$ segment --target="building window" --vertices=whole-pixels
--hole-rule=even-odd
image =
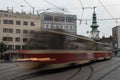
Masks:
[[[6,33],[13,33],[13,29],[7,28],[3,28],[3,32]]]
[[[9,32],[7,28],[3,28],[3,31],[4,33],[8,33]]]
[[[60,25],[61,29],[63,29],[63,27],[64,26]]]
[[[29,40],[27,38],[23,38],[23,42],[27,42]]]
[[[16,21],[16,25],[21,25],[21,22],[20,21]]]
[[[5,24],[9,24],[9,21],[7,20],[3,20],[4,25]]]
[[[13,38],[12,37],[8,37],[8,41],[13,41]]]
[[[57,24],[56,26],[57,30],[59,27]]]
[[[3,20],[3,24],[13,24],[13,20]]]
[[[23,33],[26,34],[28,33],[28,30],[23,30]]]
[[[5,17],[8,17],[8,14],[4,14]]]
[[[8,37],[3,37],[2,40],[4,41],[8,41]]]
[[[20,29],[16,29],[16,33],[21,33],[21,30]]]
[[[11,37],[3,37],[3,39],[1,40],[6,41],[13,41],[13,38]]]
[[[44,28],[46,28],[46,24],[44,24]]]
[[[65,18],[64,17],[60,17],[60,19],[58,19],[62,22],[65,22]]]
[[[22,49],[20,47],[22,46],[19,45],[15,45],[15,49],[17,50]]]
[[[26,50],[27,49],[27,45],[22,45],[22,49]]]
[[[59,21],[59,17],[57,16],[55,16],[54,21]]]
[[[34,30],[30,30],[30,34],[33,34],[34,32]]]
[[[32,26],[35,26],[35,23],[34,22],[30,22],[31,27]]]
[[[52,28],[50,24],[44,24],[44,28],[50,28],[48,29]]]
[[[13,20],[9,20],[9,24],[13,24]]]
[[[68,25],[66,25],[66,29],[68,29]]]
[[[47,15],[45,15],[44,18],[45,21],[53,21],[53,16]]]
[[[13,29],[9,29],[9,33],[13,33]]]
[[[20,42],[20,38],[18,37],[16,37],[15,40],[16,42]]]
[[[13,38],[12,37],[8,37],[8,41],[13,41]]]
[[[27,23],[29,22],[25,21],[24,20],[23,25],[27,25],[26,26],[29,24]]]
[[[11,50],[15,49],[14,48],[14,45],[8,45],[8,49]]]
[[[71,22],[75,23],[76,21],[75,17],[66,17],[66,22]]]
[[[50,25],[46,24],[46,28],[49,28],[49,26]]]

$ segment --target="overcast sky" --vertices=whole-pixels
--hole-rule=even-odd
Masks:
[[[35,7],[35,10],[39,10],[39,12],[47,12],[52,11],[65,13],[77,15],[77,18],[82,19],[92,19],[93,7],[96,6],[96,9],[97,19],[104,19],[106,20],[99,20],[98,21],[99,28],[98,28],[100,32],[100,36],[104,36],[103,35],[108,37],[109,36],[112,34],[112,28],[115,26],[120,25],[120,19],[116,20],[107,20],[106,19],[119,18],[120,18],[120,0],[0,0],[0,9],[3,10],[7,10],[7,7],[9,7],[9,9],[14,9],[14,12],[19,11],[19,12],[24,11],[26,11],[28,14],[31,10],[32,13],[32,7]],[[90,26],[92,21],[90,20],[82,20],[81,25],[79,21],[78,20],[77,33],[81,35],[89,36],[90,34],[85,33],[88,31],[92,31],[91,30]],[[45,10],[47,9],[50,8],[50,10],[49,11]],[[81,8],[84,7],[84,10]],[[102,2],[102,6],[101,4]],[[64,8],[64,12],[63,10]]]

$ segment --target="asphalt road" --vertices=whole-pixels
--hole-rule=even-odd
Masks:
[[[29,65],[26,66],[26,63],[20,63],[16,62],[10,63],[0,63],[0,80],[120,80],[120,58],[112,58],[111,60],[103,61],[98,62],[89,64],[83,66],[79,66],[72,68],[71,67],[67,68],[57,69],[51,70],[47,70],[43,71],[39,68],[35,69],[37,68],[31,68],[31,66]]]

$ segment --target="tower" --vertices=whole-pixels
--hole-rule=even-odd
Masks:
[[[95,10],[96,7],[93,7],[94,11],[93,12],[92,22],[91,29],[92,27],[91,33],[91,37],[92,39],[99,40],[99,32],[101,32],[97,29],[99,26],[97,23]]]

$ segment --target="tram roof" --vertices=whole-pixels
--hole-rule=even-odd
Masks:
[[[53,33],[58,34],[67,35],[73,37],[82,39],[92,41],[96,41],[90,38],[85,36],[79,35],[74,34],[62,31],[59,31],[47,29],[46,30],[42,30],[44,31]]]

